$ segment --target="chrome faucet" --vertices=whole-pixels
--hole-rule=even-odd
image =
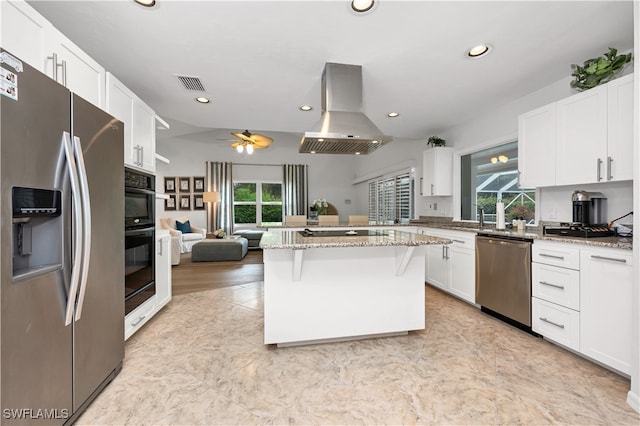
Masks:
[[[484,227],[484,208],[482,207],[478,207],[479,217],[479,221],[478,226],[479,224],[479,229],[483,229]]]

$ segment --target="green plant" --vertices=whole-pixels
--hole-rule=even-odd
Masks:
[[[583,66],[572,64],[571,66],[574,70],[572,74],[575,78],[570,84],[572,88],[582,91],[587,90],[609,81],[628,63],[632,61],[632,53],[627,54],[617,55],[617,50],[613,48],[609,48],[609,52],[600,57],[586,60]]]
[[[445,140],[439,137],[435,136],[432,136],[428,138],[427,144],[435,147],[436,146],[445,146],[446,142]]]

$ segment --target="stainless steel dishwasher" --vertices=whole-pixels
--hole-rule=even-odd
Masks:
[[[515,326],[524,325],[529,331],[531,326],[531,246],[532,240],[523,238],[500,236],[485,234],[479,234],[476,238],[476,303],[482,306],[482,310],[491,314],[495,314],[508,322],[516,321]]]

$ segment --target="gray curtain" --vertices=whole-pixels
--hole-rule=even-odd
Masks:
[[[219,193],[219,201],[216,203],[207,203],[207,222],[209,227],[209,231],[213,231],[217,229],[223,229],[229,236],[233,231],[233,189],[232,166],[232,162],[214,162],[206,161],[206,168],[207,191],[214,191]]]
[[[283,215],[307,215],[308,201],[308,165],[283,164]]]

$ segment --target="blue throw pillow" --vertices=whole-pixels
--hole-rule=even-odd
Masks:
[[[185,233],[190,233],[192,232],[189,220],[183,223],[177,220],[176,221],[176,229],[180,231],[184,234]]]

